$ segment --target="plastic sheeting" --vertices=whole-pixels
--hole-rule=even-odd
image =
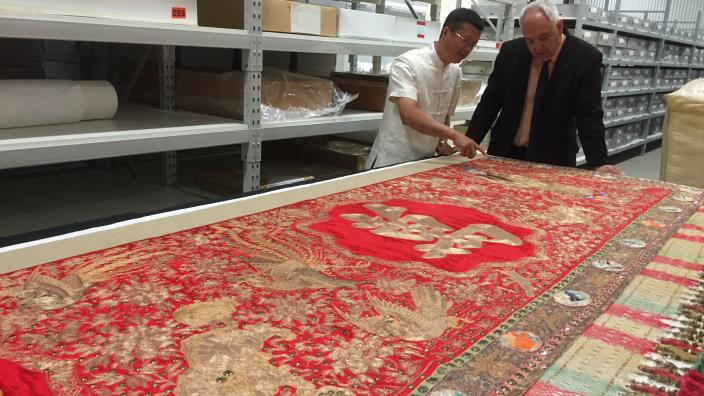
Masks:
[[[704,188],[704,79],[698,79],[690,82],[675,92],[665,96],[667,111],[664,125],[661,170],[661,180],[696,187]]]
[[[351,95],[338,89],[330,80],[279,70],[272,69],[262,72],[261,91],[261,121],[291,120],[338,114],[343,110],[346,104],[355,99],[357,95]],[[180,109],[238,119],[242,119],[244,86],[243,73],[239,71],[219,71],[178,69],[176,75],[176,97],[177,105]]]

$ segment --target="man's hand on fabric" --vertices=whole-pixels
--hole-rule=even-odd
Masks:
[[[475,141],[469,138],[463,134],[457,132],[452,139],[456,149],[458,150],[460,154],[466,157],[473,158],[476,156],[477,151],[485,155],[486,153]]]
[[[606,173],[619,175],[623,175],[622,171],[616,167],[612,165],[603,165],[594,169],[595,172],[602,173]]]

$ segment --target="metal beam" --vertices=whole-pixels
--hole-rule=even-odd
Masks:
[[[159,66],[159,96],[160,108],[167,111],[176,111],[175,90],[175,46],[159,46],[157,55]],[[178,180],[177,165],[177,152],[171,151],[161,153],[161,176],[162,184],[167,187],[172,188],[176,187]]]
[[[250,44],[247,50],[243,50],[242,63],[242,69],[244,73],[244,101],[243,115],[244,121],[248,128],[250,137],[248,142],[241,145],[241,157],[243,164],[243,192],[255,191],[260,189],[260,168],[262,144],[261,127],[261,93],[263,62],[261,22],[262,10],[261,1],[255,0],[244,0],[245,28],[250,34]]]

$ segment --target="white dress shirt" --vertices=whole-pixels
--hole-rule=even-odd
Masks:
[[[391,66],[386,103],[381,124],[365,168],[385,166],[415,160],[434,155],[439,138],[421,133],[408,126],[403,125],[396,102],[397,98],[408,98],[416,101],[419,108],[438,122],[444,123],[447,117],[453,115],[459,98],[462,73],[458,64],[444,64],[437,55],[434,45],[406,52],[395,59]]]

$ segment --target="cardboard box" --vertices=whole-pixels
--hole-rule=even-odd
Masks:
[[[335,139],[326,142],[310,143],[302,145],[299,153],[301,157],[307,160],[314,160],[331,164],[347,169],[362,170],[368,158],[371,147],[363,144],[344,140],[339,140]]]
[[[401,42],[432,43],[439,38],[442,26],[440,22],[434,21],[416,20],[408,18],[396,17],[394,28],[394,41]]]
[[[194,174],[194,183],[200,188],[220,195],[227,196],[242,193],[243,177],[241,169],[203,169],[197,170]],[[290,185],[314,180],[314,176],[302,174],[300,176],[282,175],[278,175],[262,169],[260,183],[260,188],[265,189]]]
[[[196,25],[198,20],[197,0],[152,0],[136,2],[132,0],[0,0],[0,9],[12,11],[61,15],[80,16],[111,19],[141,21],[147,22]]]
[[[284,0],[262,0],[262,30],[273,32],[304,34],[333,37],[337,36],[337,9],[332,7],[326,7]],[[244,0],[225,1],[217,0],[198,0],[198,24],[203,26],[240,29],[244,29]]]
[[[176,97],[177,107],[186,110],[238,119],[242,119],[244,86],[243,73],[239,71],[216,72],[179,69],[176,73]],[[280,109],[320,109],[330,107],[334,93],[334,87],[332,81],[303,75],[266,70],[262,73],[261,100],[262,106],[268,106]]]
[[[368,39],[374,40],[391,41],[395,40],[394,33],[395,35],[396,16],[344,9],[338,9],[338,37]]]
[[[331,79],[340,90],[353,94],[359,94],[358,98],[347,105],[347,108],[379,112],[383,112],[387,99],[388,79],[388,75],[378,75],[358,73],[331,73]]]

